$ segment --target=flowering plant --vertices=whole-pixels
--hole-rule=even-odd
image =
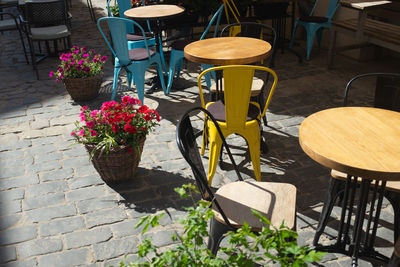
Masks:
[[[95,54],[95,50],[88,50],[84,47],[73,46],[70,52],[61,54],[59,58],[60,58],[61,62],[58,67],[57,71],[51,71],[49,75],[51,77],[55,76],[57,82],[67,77],[74,78],[83,78],[88,77],[95,76],[101,72],[104,64],[107,58],[106,56],[102,56],[99,54]]]
[[[145,105],[141,105],[140,100],[127,96],[122,96],[122,104],[115,101],[104,102],[100,110],[91,110],[86,106],[81,107],[80,120],[75,123],[76,129],[70,133],[75,138],[78,143],[91,144],[95,145],[91,155],[92,157],[96,151],[109,153],[112,148],[117,148],[121,146],[126,146],[128,151],[132,153],[134,149],[138,148],[139,141],[143,139],[158,123],[161,120],[156,110],[150,109]]]

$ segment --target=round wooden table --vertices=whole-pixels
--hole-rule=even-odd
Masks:
[[[219,37],[215,38],[205,39],[191,43],[184,48],[184,54],[187,59],[191,61],[204,64],[221,65],[244,64],[248,64],[260,61],[268,57],[271,52],[271,45],[267,42],[260,39],[244,37]]]
[[[330,247],[328,251],[344,253],[352,256],[352,266],[357,266],[358,256],[362,255],[386,261],[388,258],[373,250],[373,244],[375,239],[377,226],[379,218],[386,181],[400,181],[400,113],[383,109],[363,107],[342,107],[324,110],[311,115],[302,122],[299,132],[299,142],[305,153],[317,162],[331,169],[337,170],[348,174],[343,200],[341,220],[336,244]],[[375,206],[375,195],[379,199],[375,209],[371,209],[367,229],[371,229],[372,220],[374,220],[372,231],[368,232],[363,250],[361,250],[360,244],[369,192],[373,190],[374,195],[371,205]],[[357,207],[355,216],[353,233],[349,248],[345,240],[350,228],[353,202]],[[381,182],[380,186],[370,187],[373,179],[377,185]],[[356,188],[359,188],[359,199],[355,198]],[[343,233],[345,237],[343,242],[342,238]],[[345,219],[347,212],[347,221]]]
[[[157,20],[169,18],[180,14],[184,12],[185,10],[184,8],[176,5],[165,5],[161,4],[159,5],[152,5],[136,7],[128,10],[124,12],[124,16],[128,18],[130,18],[138,20]]]

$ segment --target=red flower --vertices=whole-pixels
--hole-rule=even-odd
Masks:
[[[117,124],[113,124],[112,127],[112,131],[116,133],[117,132],[119,131],[119,126]]]
[[[143,105],[139,107],[138,111],[142,113],[147,113],[148,109],[149,110],[147,106],[145,105]]]
[[[137,128],[136,127],[129,124],[126,124],[124,127],[125,132],[132,133],[130,134],[135,134],[137,132]]]
[[[145,114],[144,118],[146,121],[150,121],[152,118],[149,114]]]

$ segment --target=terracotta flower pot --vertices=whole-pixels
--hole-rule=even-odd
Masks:
[[[91,100],[97,97],[99,93],[99,89],[100,89],[103,78],[103,72],[102,72],[95,76],[83,78],[71,78],[67,77],[62,80],[65,87],[71,97],[75,101],[84,101]]]
[[[117,148],[112,148],[108,154],[104,153],[101,154],[100,151],[96,151],[93,156],[91,160],[95,168],[105,182],[112,182],[123,181],[127,180],[132,179],[136,176],[137,167],[138,167],[146,138],[145,137],[138,141],[138,149],[131,149],[126,146],[121,146]],[[86,150],[91,154],[95,146],[96,145],[90,144],[85,144]]]

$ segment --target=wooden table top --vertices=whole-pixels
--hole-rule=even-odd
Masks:
[[[306,154],[319,163],[329,168],[359,177],[371,179],[392,180],[400,181],[400,113],[382,109],[362,107],[342,107],[324,110],[313,114],[308,117],[302,122],[299,132],[299,141],[302,148]]]
[[[176,5],[167,5],[161,4],[159,5],[152,5],[136,7],[128,10],[124,12],[125,17],[126,17],[139,20],[156,19],[163,19],[174,16],[178,15],[184,12],[185,10],[184,8]]]
[[[266,41],[259,39],[244,37],[219,37],[215,38],[205,39],[191,43],[184,48],[184,54],[187,59],[194,62],[206,64],[219,65],[244,64],[248,64],[260,61],[266,58],[271,52],[271,45]]]
[[[392,3],[392,1],[384,0],[378,0],[380,1],[372,0],[342,0],[340,1],[341,5],[352,8],[360,10],[363,10],[378,7],[382,5],[388,4]]]

